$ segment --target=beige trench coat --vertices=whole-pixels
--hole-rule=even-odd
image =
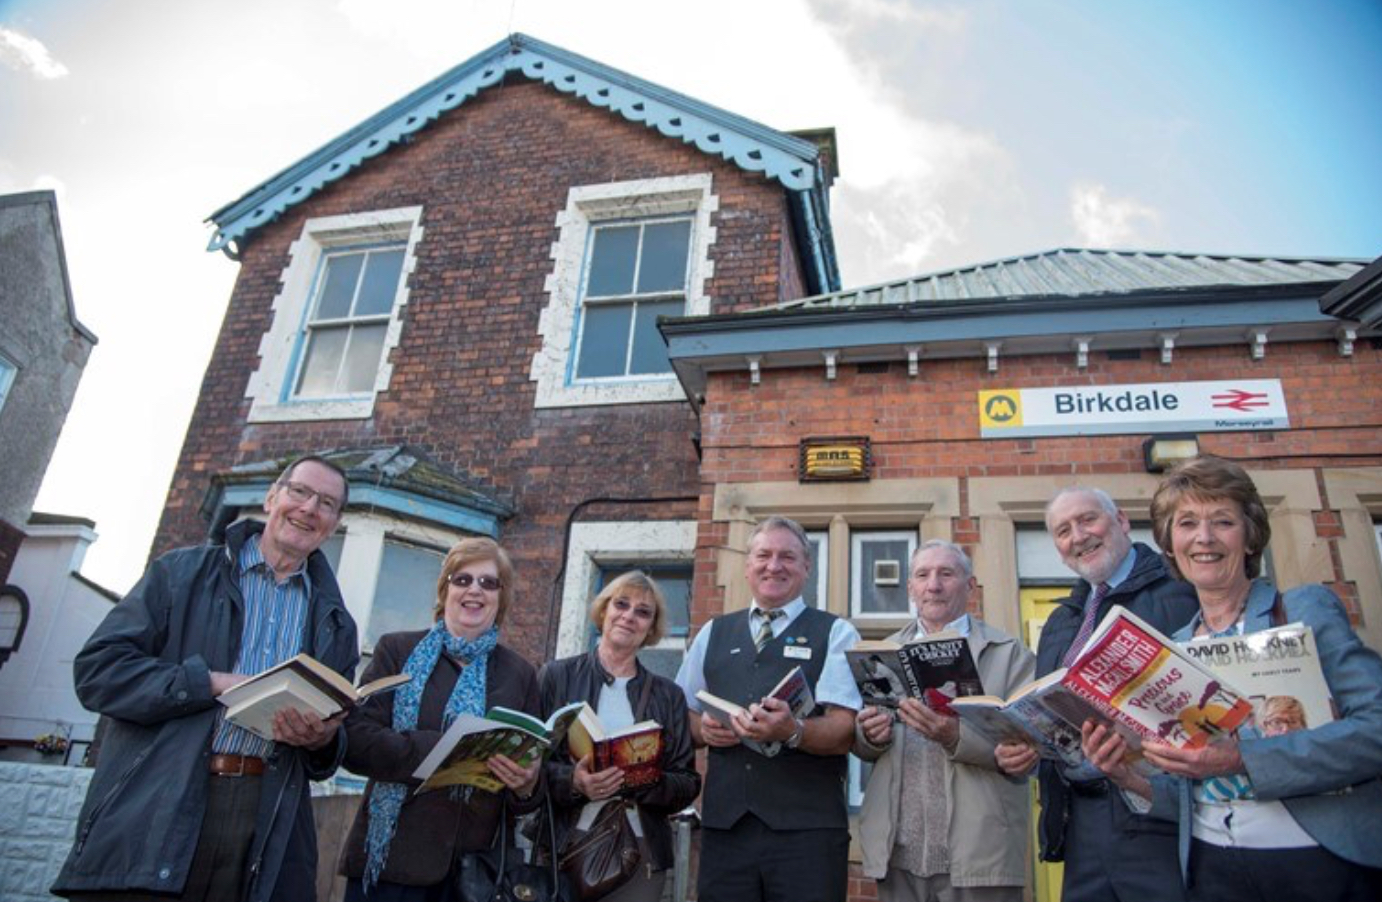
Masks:
[[[1026,781],[1009,779],[996,769],[992,743],[962,724],[958,745],[946,762],[951,883],[957,887],[1014,886],[1027,883],[1027,849],[1030,804]],[[897,722],[888,749],[873,748],[856,727],[855,755],[874,763],[861,812],[859,833],[865,875],[878,880],[885,876],[897,832],[902,784],[902,741],[928,741]],[[1016,639],[971,617],[970,641],[985,692],[1003,697],[1034,678],[1035,658]],[[914,637],[918,626],[914,622],[890,638],[903,643]]]

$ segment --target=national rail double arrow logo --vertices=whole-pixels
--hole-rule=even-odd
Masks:
[[[1212,406],[1218,408],[1230,408],[1243,413],[1248,413],[1255,409],[1269,406],[1268,395],[1264,392],[1260,393],[1248,392],[1238,389],[1232,389],[1223,393],[1211,395]]]

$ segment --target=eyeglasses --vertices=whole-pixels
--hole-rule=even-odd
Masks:
[[[610,602],[611,606],[618,612],[622,614],[627,613],[631,610],[638,619],[647,620],[652,620],[655,615],[655,610],[649,607],[637,606],[632,602],[627,599],[621,598],[616,598]]]
[[[448,582],[460,589],[467,589],[477,583],[482,590],[489,592],[496,592],[501,589],[502,583],[498,578],[486,575],[475,576],[466,572],[457,572],[448,577]]]
[[[293,502],[305,505],[315,498],[321,511],[332,516],[340,513],[341,501],[333,496],[317,491],[303,484],[291,480],[280,484],[286,494]]]

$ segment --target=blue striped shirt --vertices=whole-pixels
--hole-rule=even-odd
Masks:
[[[280,583],[262,553],[258,535],[251,535],[239,551],[237,579],[245,605],[240,648],[232,673],[254,675],[295,656],[302,648],[310,595],[310,585],[305,562],[292,574]],[[218,710],[211,748],[214,753],[243,755],[264,758],[271,752],[273,743],[225,721],[226,708]]]

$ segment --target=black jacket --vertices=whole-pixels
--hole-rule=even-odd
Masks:
[[[653,855],[654,870],[670,869],[674,859],[668,818],[694,801],[700,790],[702,780],[694,765],[694,749],[689,730],[687,708],[682,690],[674,682],[648,671],[639,662],[637,672],[628,685],[629,704],[639,718],[656,720],[664,729],[664,777],[658,783],[630,791],[630,798],[637,803],[644,834]],[[572,701],[585,701],[595,708],[602,687],[613,682],[593,651],[546,664],[538,674],[543,716]],[[574,767],[564,746],[553,754],[545,766],[548,791],[556,810],[560,845],[565,833],[575,821],[586,799],[575,791],[571,777]],[[646,711],[638,712],[637,702],[648,679],[652,681]]]
[[[1160,553],[1141,543],[1133,543],[1135,559],[1128,579],[1108,592],[1098,613],[1100,619],[1115,605],[1121,605],[1169,636],[1190,620],[1198,610],[1198,601],[1193,586],[1173,578]],[[1072,795],[1069,785],[1055,763],[1044,760],[1040,763],[1039,784],[1041,808],[1039,820],[1040,856],[1044,861],[1063,861],[1065,856],[1065,831]],[[1078,632],[1091,586],[1082,579],[1069,597],[1061,599],[1041,630],[1036,667],[1037,679],[1057,669]],[[1114,809],[1127,818],[1120,826],[1126,832],[1167,832],[1165,823],[1130,813],[1120,803]]]
[[[461,673],[457,664],[441,654],[423,692],[416,728],[401,733],[393,728],[394,693],[376,695],[350,713],[344,728],[349,740],[344,766],[371,779],[342,852],[338,872],[353,879],[362,878],[368,858],[367,843],[370,799],[379,780],[406,784],[411,790],[421,783],[411,776],[443,735],[441,728],[445,706]],[[442,882],[463,853],[489,848],[498,830],[502,795],[475,790],[467,801],[447,789],[419,794],[409,792],[400,810],[381,881],[411,886],[431,886]],[[492,651],[487,664],[486,710],[499,706],[538,715],[537,677],[531,663],[501,644]],[[427,631],[390,633],[380,638],[363,680],[367,682],[402,672],[408,659]],[[534,810],[541,801],[538,791],[526,802],[506,790],[510,815]]]
[[[219,706],[211,694],[209,672],[233,670],[242,637],[244,602],[236,576],[237,553],[250,535],[262,531],[263,524],[245,521],[228,529],[225,546],[201,546],[176,550],[155,560],[138,583],[106,617],[74,660],[75,689],[83,705],[107,718],[101,753],[79,818],[75,842],[51,892],[61,895],[84,891],[180,892],[184,885],[201,830],[210,776],[207,765],[211,735]],[[329,778],[344,752],[345,736],[338,730],[336,742],[314,752],[275,743],[263,779],[250,862],[249,901],[315,899],[317,848],[308,781]],[[314,551],[307,563],[312,589],[303,651],[350,679],[358,659],[356,630],[325,556]]]

